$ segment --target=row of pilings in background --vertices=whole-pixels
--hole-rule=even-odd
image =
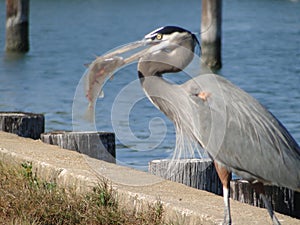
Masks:
[[[62,148],[76,151],[94,158],[112,163],[116,162],[115,134],[111,132],[79,132],[55,131],[44,134],[45,122],[44,116],[41,114],[18,112],[0,112],[0,130],[16,134],[22,137],[38,139],[48,144],[57,145]],[[169,180],[181,183],[194,188],[211,192],[222,196],[222,185],[215,169],[214,165],[210,159],[183,159],[175,162],[168,159],[154,160],[149,163],[149,173],[156,175]],[[287,188],[272,186],[265,187],[267,197],[272,204],[275,211],[294,217],[300,218],[300,193]],[[238,201],[259,207],[264,207],[263,201],[248,182],[240,179],[231,180],[230,186],[231,198]]]
[[[222,10],[222,0],[202,0],[202,8],[201,31],[201,36],[202,62],[206,64],[209,68],[216,69],[221,68],[221,32]],[[25,52],[29,51],[29,0],[6,0],[6,41],[5,48],[7,52]]]

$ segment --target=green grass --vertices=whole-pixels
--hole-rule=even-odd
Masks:
[[[96,224],[103,225],[116,225],[120,224],[129,225],[135,224],[142,225],[155,225],[172,224],[164,222],[164,212],[162,204],[158,201],[155,205],[150,206],[145,210],[141,212],[134,211],[121,206],[118,201],[116,193],[106,180],[101,182],[90,193],[79,195],[74,192],[60,188],[54,183],[39,180],[33,171],[31,163],[24,163],[18,168],[6,165],[0,162],[0,224],[37,225],[44,225],[58,224],[62,225],[83,224],[92,225]]]

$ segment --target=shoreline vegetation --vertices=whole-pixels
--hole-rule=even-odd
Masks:
[[[163,206],[160,201],[153,205],[149,205],[143,210],[138,212],[132,209],[125,208],[119,204],[117,195],[108,181],[102,180],[91,192],[84,194],[80,194],[59,187],[54,183],[40,180],[32,170],[32,165],[30,162],[22,163],[20,167],[8,165],[0,161],[0,224],[37,225],[48,224],[59,224],[63,225],[82,224],[92,225],[96,224],[103,225],[116,225],[120,224],[129,225],[135,224],[144,225],[162,225],[173,224],[165,221]]]

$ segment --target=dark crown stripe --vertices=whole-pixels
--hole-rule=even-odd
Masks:
[[[161,30],[157,30],[156,33],[166,34],[170,34],[176,32],[186,32],[191,33],[191,32],[187,30],[180,27],[174,26],[164,26],[166,27],[162,27]]]

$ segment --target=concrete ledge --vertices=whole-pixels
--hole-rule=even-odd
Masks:
[[[23,138],[4,132],[0,132],[0,160],[11,163],[22,163],[28,161],[32,162],[33,168],[41,178],[50,181],[55,181],[59,185],[63,187],[75,189],[80,192],[88,191],[100,181],[104,177],[111,181],[119,196],[121,204],[134,207],[138,210],[158,200],[164,204],[167,219],[176,221],[180,224],[220,224],[223,220],[223,201],[222,197],[203,191],[198,190],[176,183],[162,179],[144,172],[138,171],[125,167],[90,158],[73,151],[62,149],[56,146],[45,144],[38,140]],[[236,201],[231,201],[233,224],[272,224],[266,210],[247,205]],[[300,220],[276,213],[282,224],[300,224]]]

